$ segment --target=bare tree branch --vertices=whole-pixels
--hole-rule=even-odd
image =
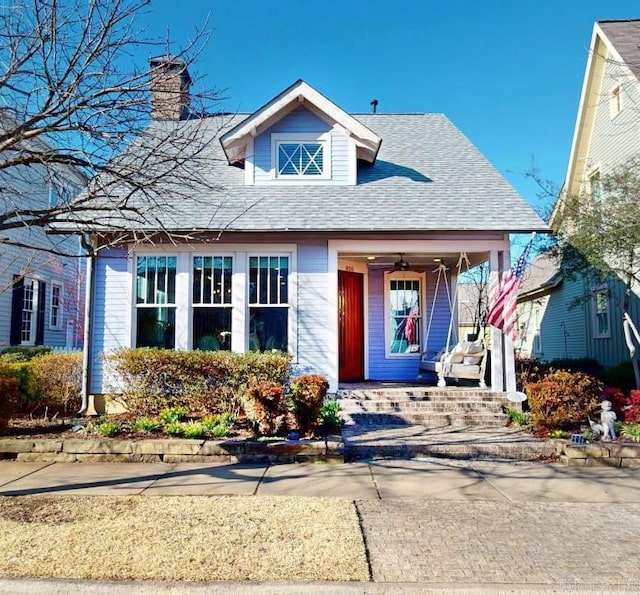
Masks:
[[[142,48],[154,56],[166,52],[163,41],[147,38],[137,23],[151,0],[15,0],[4,4],[0,1],[0,243],[64,254],[63,243],[47,241],[34,234],[14,236],[22,230],[36,228],[51,229],[61,233],[97,231],[116,242],[135,224],[138,238],[152,238],[159,232],[169,237],[173,232],[167,222],[174,206],[182,201],[209,200],[224,189],[207,175],[212,160],[222,158],[213,146],[217,141],[217,134],[230,118],[212,114],[220,94],[214,89],[190,92],[190,106],[180,120],[150,121],[152,103],[148,65],[138,66],[134,60]],[[206,29],[197,29],[185,49],[169,57],[188,68],[197,57],[208,37]]]

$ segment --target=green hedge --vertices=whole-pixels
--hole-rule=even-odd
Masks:
[[[107,357],[108,364],[118,377],[122,392],[116,396],[131,413],[139,415],[154,415],[166,408],[178,406],[186,407],[190,414],[215,414],[229,412],[237,415],[242,410],[242,396],[248,386],[263,382],[269,382],[285,385],[290,364],[290,356],[282,352],[253,352],[242,354],[228,352],[178,351],[148,348],[133,349],[127,348],[116,351]]]

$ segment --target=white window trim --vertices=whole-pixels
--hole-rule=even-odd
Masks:
[[[599,164],[595,166],[588,170],[586,178],[586,189],[587,193],[592,200],[599,202],[602,198],[602,175],[600,166]],[[600,186],[600,196],[597,200],[593,197],[592,188],[592,180],[595,176],[599,176]]]
[[[592,289],[591,304],[591,311],[592,333],[594,339],[606,339],[610,338],[611,330],[611,319],[610,296],[609,288],[605,285],[600,285]],[[601,334],[598,329],[597,306],[597,294],[604,293],[606,297],[606,308],[607,328],[607,332]]]
[[[22,318],[24,311],[24,292],[23,295],[23,299],[21,311],[21,323],[20,334],[21,340],[20,345],[25,346],[34,346],[36,343],[38,319],[39,300],[40,288],[40,282],[37,278],[26,276],[23,279],[23,287],[29,282],[33,283],[33,294],[31,316],[29,336],[29,340],[22,340]]]
[[[321,133],[271,133],[271,165],[270,176],[271,180],[283,183],[301,183],[308,184],[316,181],[320,182],[331,180],[332,176],[331,141],[331,132],[325,132]],[[311,142],[317,142],[323,144],[323,173],[320,175],[283,175],[278,173],[278,148],[280,143],[294,143],[296,142],[300,143]]]
[[[610,90],[608,95],[609,103],[610,119],[613,119],[619,115],[622,111],[624,106],[623,99],[623,89],[622,85],[618,83]]]
[[[189,349],[194,350],[195,348],[193,336],[193,312],[195,308],[231,308],[231,351],[234,351],[235,338],[234,327],[234,313],[236,306],[235,294],[237,290],[235,281],[237,274],[237,268],[236,264],[238,260],[237,253],[228,251],[217,251],[213,252],[199,251],[189,255],[188,286],[189,297],[187,322],[188,326],[187,333]],[[194,259],[198,257],[231,257],[231,301],[228,303],[212,304],[202,303],[195,303],[193,292],[193,277]],[[178,302],[178,295],[176,290],[176,299]],[[178,318],[175,325],[178,326]]]
[[[423,336],[420,337],[420,346],[421,350],[417,352],[401,353],[392,353],[390,350],[391,326],[389,314],[390,310],[390,284],[391,280],[419,280],[420,284],[420,319],[421,323],[420,328],[421,334],[424,335],[425,313],[425,300],[426,274],[412,271],[386,271],[384,274],[384,329],[385,351],[385,358],[390,359],[400,358],[403,359],[420,359],[423,346]]]
[[[147,249],[132,253],[131,266],[131,306],[132,310],[131,319],[131,346],[135,348],[137,344],[137,315],[138,309],[161,308],[173,308],[175,311],[176,326],[174,340],[174,349],[179,349],[178,327],[179,325],[180,305],[179,292],[181,291],[179,277],[181,266],[181,255],[174,250],[167,252],[160,250]],[[141,257],[176,257],[175,302],[155,303],[137,303],[137,260]],[[187,300],[190,300],[190,292],[186,292]]]
[[[297,244],[253,244],[220,244],[210,251],[201,245],[177,251],[174,248],[170,251],[162,247],[146,247],[142,250],[130,252],[129,265],[131,299],[130,332],[130,345],[136,346],[136,265],[138,256],[177,256],[176,285],[176,304],[162,304],[176,309],[175,350],[192,350],[192,287],[191,268],[193,264],[193,256],[229,256],[233,257],[232,272],[232,326],[231,351],[240,353],[247,352],[249,344],[249,298],[249,256],[289,256],[289,307],[288,350],[294,363],[298,363],[298,291]]]
[[[50,286],[49,297],[49,330],[62,330],[63,326],[63,314],[64,310],[63,306],[64,302],[64,289],[62,283],[52,282]],[[58,307],[58,320],[56,325],[53,321],[54,304],[53,304],[55,289],[59,288]]]

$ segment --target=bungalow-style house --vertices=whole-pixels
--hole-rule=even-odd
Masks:
[[[23,226],[3,230],[0,239],[0,350],[13,346],[44,346],[63,349],[78,349],[82,347],[84,315],[84,259],[78,236],[48,235],[41,227]],[[87,182],[79,169],[64,165],[31,164],[27,165],[13,165],[2,170],[0,177],[0,210],[4,221],[11,221],[10,212],[18,209],[48,210],[63,196],[74,196]],[[0,108],[0,132],[15,129],[16,122],[11,110]],[[41,139],[28,141],[37,150],[45,154],[50,147]],[[10,161],[15,155],[7,149],[5,158]]]
[[[587,63],[564,188],[553,213],[552,226],[558,226],[567,197],[585,204],[607,199],[602,193],[601,178],[640,153],[640,109],[640,20],[604,20],[595,23],[589,49]],[[630,357],[623,332],[622,309],[625,288],[622,280],[610,279],[603,283],[595,283],[586,278],[571,280],[563,275],[562,282],[555,290],[539,325],[542,352],[546,360],[555,357],[591,357],[606,367],[614,366]],[[636,289],[630,304],[630,315],[637,325],[640,320],[640,307]],[[558,335],[557,320],[562,320],[565,339]],[[568,342],[569,348],[563,350],[563,340]],[[574,304],[573,310],[566,309],[570,303]]]
[[[332,393],[343,382],[368,380],[415,381],[422,351],[444,347],[451,317],[445,297],[433,304],[436,268],[443,262],[452,287],[460,254],[465,252],[471,264],[489,261],[493,276],[509,268],[509,233],[546,229],[546,225],[461,132],[443,114],[350,114],[300,79],[252,113],[211,116],[209,129],[180,109],[171,111],[182,119],[151,121],[150,134],[169,126],[199,128],[214,140],[206,148],[209,159],[204,174],[222,189],[216,196],[197,196],[197,200],[173,200],[169,187],[166,196],[171,208],[158,231],[174,231],[178,235],[165,242],[159,233],[153,243],[134,238],[139,222],[130,223],[130,238],[126,240],[126,221],[117,222],[121,245],[98,251],[91,268],[88,392],[95,396],[112,389],[101,355],[123,346],[156,346],[174,349],[288,350],[299,368],[327,375]],[[492,388],[500,392],[515,386],[512,349],[506,348],[498,331],[493,331]],[[113,239],[109,221],[88,230],[96,247]],[[190,79],[185,69],[163,86],[176,82],[175,97],[185,102]],[[168,72],[180,62],[155,60],[156,82],[166,67]],[[429,328],[429,346],[423,344]]]

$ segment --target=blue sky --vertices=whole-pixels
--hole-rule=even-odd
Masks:
[[[543,176],[561,185],[565,173],[594,20],[640,17],[639,0],[432,0],[325,0],[319,3],[296,0],[205,1],[201,0],[155,0],[142,22],[148,36],[165,37],[168,28],[173,49],[183,46],[208,16],[212,35],[194,70],[204,86],[224,89],[226,110],[253,111],[300,77],[351,113],[369,112],[371,99],[378,98],[380,112],[444,112],[535,208],[543,207],[533,184],[522,175],[535,164]]]

